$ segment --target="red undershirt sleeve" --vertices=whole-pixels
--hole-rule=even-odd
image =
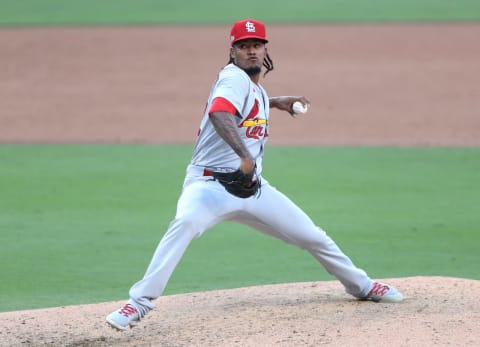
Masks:
[[[237,112],[236,108],[235,108],[231,102],[224,98],[220,97],[216,97],[213,101],[210,108],[208,112],[209,116],[212,112],[227,112],[233,114],[231,115],[235,115]]]

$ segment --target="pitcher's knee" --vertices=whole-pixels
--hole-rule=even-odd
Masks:
[[[302,237],[296,240],[297,245],[302,248],[308,250],[312,250],[322,248],[330,244],[332,240],[327,235],[324,230],[318,228],[314,228],[316,229],[306,234],[302,235]]]
[[[199,237],[203,233],[204,229],[200,223],[193,218],[187,217],[180,217],[174,219],[170,224],[169,229],[169,233],[180,233],[184,235],[189,234],[191,239]]]

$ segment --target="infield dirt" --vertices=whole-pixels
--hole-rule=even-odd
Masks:
[[[193,143],[210,85],[228,57],[228,30],[225,26],[173,27],[30,28],[0,28],[0,45],[2,53],[0,95],[0,143],[65,142],[127,143],[132,142],[163,143]],[[301,145],[480,146],[480,25],[469,24],[443,25],[420,25],[393,25],[269,26],[269,49],[276,68],[262,81],[271,95],[304,94],[310,98],[312,106],[308,115],[294,119],[277,111],[272,112],[270,144]],[[371,346],[375,345],[414,346],[480,346],[480,281],[439,277],[412,277],[387,280],[407,295],[404,303],[392,305],[355,301],[344,293],[338,282],[299,283],[244,288],[160,297],[157,308],[135,329],[120,333],[107,328],[104,316],[124,302],[114,302],[26,311],[0,313],[3,328],[0,332],[0,346]]]

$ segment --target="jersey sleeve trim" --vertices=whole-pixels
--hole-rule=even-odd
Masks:
[[[227,112],[232,114],[235,115],[237,114],[237,111],[235,107],[231,102],[226,99],[222,97],[216,97],[212,102],[210,108],[208,112],[209,115],[214,112]]]

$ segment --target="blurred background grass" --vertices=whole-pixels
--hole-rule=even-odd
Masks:
[[[241,18],[254,18],[272,23],[367,22],[399,22],[476,21],[480,20],[480,2],[476,0],[349,0],[307,0],[283,1],[265,0],[261,1],[249,0],[240,1],[224,0],[181,0],[177,1],[153,0],[85,0],[81,1],[67,0],[0,0],[0,25],[111,25],[192,24],[230,23]]]
[[[0,257],[2,280],[0,284],[0,311],[121,299],[126,297],[129,287],[142,276],[157,244],[174,215],[176,201],[180,192],[185,167],[190,157],[191,146],[126,145],[1,145],[0,150]],[[324,228],[354,261],[376,278],[426,275],[454,276],[479,279],[478,255],[480,216],[478,209],[480,149],[454,149],[271,147],[267,153],[265,172],[267,179],[299,204],[320,226]],[[193,242],[169,283],[166,294],[274,283],[333,279],[308,253],[237,224],[221,223]]]

